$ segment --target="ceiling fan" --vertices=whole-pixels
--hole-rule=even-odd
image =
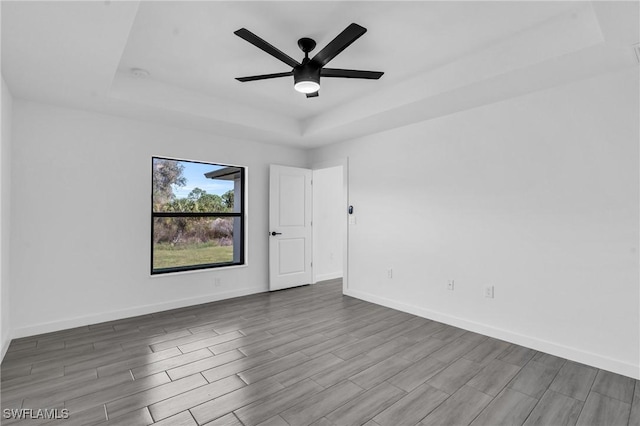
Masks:
[[[301,63],[297,61],[245,28],[239,29],[233,33],[288,65],[292,67],[292,71],[237,78],[240,82],[244,82],[292,76],[294,77],[294,87],[298,92],[305,93],[307,98],[317,97],[320,86],[320,77],[370,79],[378,79],[384,74],[383,72],[343,69],[325,68],[326,64],[366,32],[366,28],[354,23],[352,23],[311,59],[308,54],[316,47],[316,42],[309,38],[302,38],[298,40],[298,45],[305,55]]]

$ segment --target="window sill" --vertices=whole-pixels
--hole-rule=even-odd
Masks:
[[[233,265],[217,267],[192,270],[179,271],[162,273],[158,274],[153,274],[149,273],[149,277],[153,278],[172,277],[178,275],[192,274],[205,273],[210,273],[218,271],[224,271],[232,269],[240,269],[248,267],[248,263],[241,265]]]

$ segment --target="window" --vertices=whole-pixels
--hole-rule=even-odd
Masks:
[[[202,269],[244,264],[244,230],[245,226],[244,207],[245,168],[236,166],[156,157],[152,157],[152,216],[151,273],[155,274]]]

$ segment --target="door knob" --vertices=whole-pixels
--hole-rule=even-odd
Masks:
[[[282,233],[277,232],[273,231],[272,233],[271,231],[271,236],[282,235]]]

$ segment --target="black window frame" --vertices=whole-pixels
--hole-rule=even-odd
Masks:
[[[171,273],[202,270],[245,265],[245,205],[246,183],[246,166],[241,166],[175,158],[158,156],[151,156],[151,239],[150,268],[151,275],[159,275]],[[153,168],[155,159],[204,164],[213,166],[232,167],[240,169],[240,179],[241,197],[234,197],[234,203],[240,201],[240,211],[223,213],[215,212],[155,212],[153,200]],[[239,218],[240,222],[239,253],[239,261],[223,262],[164,268],[154,268],[154,219],[163,217],[228,217]]]

